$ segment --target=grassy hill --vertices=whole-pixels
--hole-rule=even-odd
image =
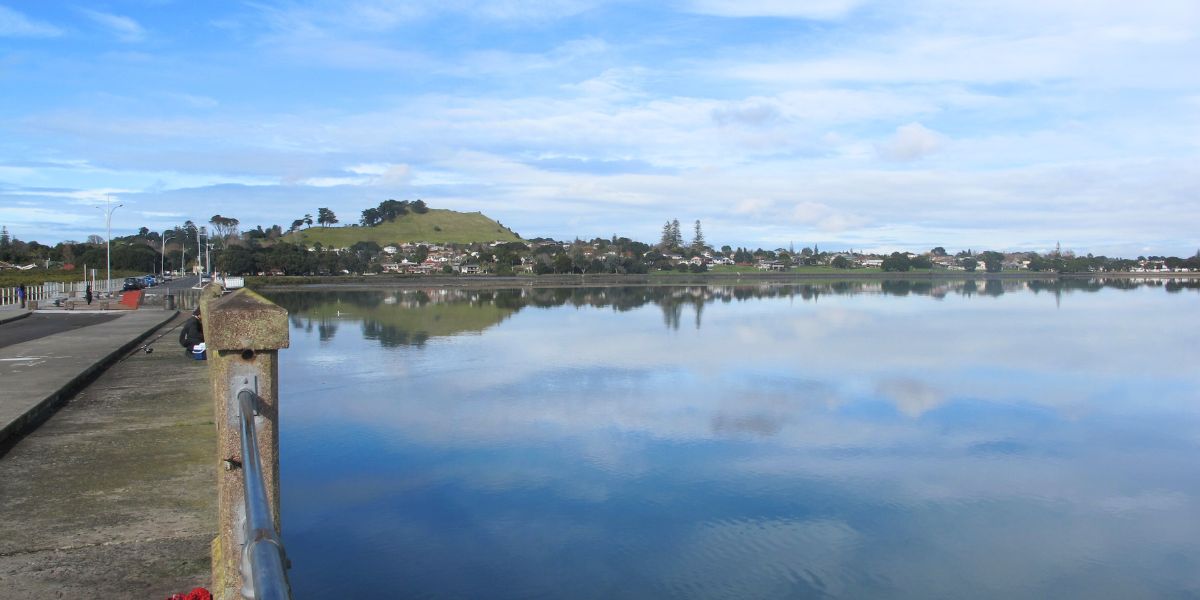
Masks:
[[[410,213],[374,227],[312,227],[286,235],[283,240],[294,243],[302,243],[310,247],[318,242],[327,247],[349,247],[359,241],[371,241],[384,245],[403,242],[464,243],[475,242],[516,241],[520,239],[515,233],[479,212],[464,213],[443,209],[430,209],[426,214]]]

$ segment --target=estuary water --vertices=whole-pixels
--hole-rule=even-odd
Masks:
[[[280,292],[266,294],[291,312],[291,347],[281,352],[281,429],[282,524],[296,598],[1133,598],[1200,597],[1200,287],[1190,282],[834,281],[808,285]]]

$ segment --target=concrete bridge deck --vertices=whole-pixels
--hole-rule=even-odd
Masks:
[[[156,344],[157,352],[127,354],[171,314],[158,310],[131,311],[111,321],[0,347],[0,427],[11,424],[36,405],[95,375],[100,366],[126,356],[81,390],[45,422],[23,437],[9,437],[7,452],[0,456],[0,598],[59,598],[63,597],[156,598],[206,585],[210,575],[210,543],[216,532],[214,469],[215,432],[205,363],[185,359],[172,332]],[[160,332],[185,318],[181,316],[162,326]]]

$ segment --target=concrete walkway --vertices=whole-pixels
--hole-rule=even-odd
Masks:
[[[216,439],[205,363],[184,358],[174,330],[157,342],[153,354],[114,352],[124,346],[138,347],[137,340],[170,315],[157,310],[127,313],[116,320],[0,349],[0,357],[19,359],[0,362],[0,399],[9,407],[29,406],[28,397],[52,397],[54,389],[110,358],[114,363],[38,428],[16,441],[0,459],[0,598],[44,599],[82,597],[113,598],[160,598],[209,584],[211,541],[216,535],[215,458]],[[153,335],[187,319],[181,315]]]
[[[157,327],[173,317],[175,313],[158,310],[138,310],[128,312],[111,321],[16,344],[0,349],[0,423],[0,453],[17,437],[35,427],[46,418],[64,401],[84,386],[109,364],[136,347]],[[69,314],[60,318],[72,318]]]

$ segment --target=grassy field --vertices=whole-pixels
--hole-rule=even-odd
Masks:
[[[325,247],[349,247],[360,241],[371,241],[383,245],[406,242],[459,243],[503,241],[516,241],[520,239],[515,233],[479,212],[465,213],[442,209],[431,209],[425,214],[409,214],[373,227],[313,227],[286,235],[284,241],[304,244],[310,247],[319,242]]]
[[[46,282],[63,282],[82,281],[84,277],[83,270],[66,271],[59,269],[52,270],[34,269],[28,271],[8,270],[0,271],[0,287],[15,287],[23,283],[27,286],[34,285],[39,285]],[[144,272],[112,270],[112,278],[120,278],[144,275]],[[101,280],[104,276],[104,272],[102,269],[97,276]]]

